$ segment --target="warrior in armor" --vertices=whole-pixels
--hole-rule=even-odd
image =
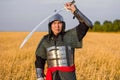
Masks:
[[[46,80],[76,80],[75,66],[74,61],[74,52],[75,48],[81,48],[82,46],[82,40],[83,38],[86,34],[89,28],[93,28],[91,27],[93,26],[91,22],[86,16],[82,14],[76,6],[70,2],[69,2],[65,4],[65,7],[73,13],[73,14],[77,19],[79,22],[79,24],[75,27],[72,29],[65,31],[65,22],[60,14],[57,14],[50,18],[49,21],[48,27],[49,29],[49,33],[43,37],[38,46],[36,50],[36,59],[35,63],[37,78],[37,80],[45,80],[44,75],[44,68],[46,61],[47,63],[47,67]]]

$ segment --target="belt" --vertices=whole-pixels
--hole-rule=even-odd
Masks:
[[[75,71],[75,65],[67,67],[52,67],[47,69],[46,80],[52,80],[52,73],[58,70],[60,71],[67,72]]]

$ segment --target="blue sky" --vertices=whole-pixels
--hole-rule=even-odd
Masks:
[[[64,5],[65,2],[72,1],[70,0],[0,0],[0,31],[30,31],[45,18],[54,12],[54,10],[61,9]],[[81,12],[87,16],[93,23],[97,20],[103,23],[103,21],[108,20],[112,21],[116,19],[120,19],[120,0],[75,0],[76,2],[77,7],[79,8]],[[73,15],[69,12],[63,11],[59,13],[64,17],[67,25],[67,29],[71,28],[77,25],[77,20],[74,20],[72,19]],[[36,31],[47,31],[47,22],[48,24],[47,20],[45,23],[41,25],[39,29]]]

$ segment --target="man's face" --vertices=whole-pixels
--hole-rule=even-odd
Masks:
[[[56,34],[56,36],[62,31],[62,27],[63,25],[61,21],[57,21],[57,20],[53,22],[51,26],[51,29],[55,36]]]

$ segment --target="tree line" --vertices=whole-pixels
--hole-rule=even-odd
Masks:
[[[93,29],[88,30],[90,31],[97,32],[120,32],[120,20],[118,19],[114,20],[113,22],[106,20],[105,20],[102,25],[100,22],[101,21],[95,21],[93,27],[94,25]]]

